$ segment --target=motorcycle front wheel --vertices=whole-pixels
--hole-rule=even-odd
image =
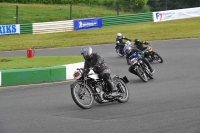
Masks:
[[[162,58],[158,53],[154,53],[154,59],[160,63],[163,63],[163,59]]]
[[[147,76],[142,67],[136,66],[136,71],[137,75],[143,82],[147,82],[148,80]]]
[[[144,63],[144,68],[146,73],[150,79],[151,79],[155,78],[153,77],[153,73],[151,73],[151,72],[147,65],[145,64]]]
[[[79,107],[84,109],[88,109],[92,107],[94,102],[94,97],[93,93],[91,89],[88,85],[84,85],[84,84],[80,82],[76,82],[78,83],[75,83],[73,88],[71,88],[71,94],[74,101]]]
[[[120,94],[120,97],[117,99],[115,100],[118,101],[120,103],[124,103],[128,101],[129,99],[129,90],[127,86],[124,82],[123,80],[119,79],[118,79],[114,81],[115,85],[116,85],[118,94]]]

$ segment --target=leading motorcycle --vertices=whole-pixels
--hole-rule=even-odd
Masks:
[[[100,79],[98,74],[94,73],[93,68],[91,68],[89,73],[85,74],[84,69],[82,68],[78,68],[74,73],[73,75],[76,80],[70,85],[71,91],[71,95],[74,101],[80,108],[87,109],[91,108],[93,105],[95,100],[98,103],[102,104],[103,103],[115,102],[116,101],[120,103],[124,103],[128,101],[129,97],[129,90],[126,84],[127,83],[129,82],[126,76],[122,78],[116,75],[112,76],[112,79],[114,84],[115,92],[118,94],[115,96],[108,96],[106,92],[108,92],[107,85],[104,81],[103,79]]]
[[[133,66],[134,71],[136,74],[142,81],[147,82],[149,78],[150,79],[153,79],[153,72],[152,74],[149,68],[143,60],[140,60],[143,58],[141,54],[138,52],[136,52],[132,54],[129,58],[129,62],[131,66]]]

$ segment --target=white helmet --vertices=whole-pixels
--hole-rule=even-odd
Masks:
[[[129,54],[130,53],[132,48],[130,47],[132,46],[127,46],[129,45],[125,46],[123,50],[124,50],[125,53]]]
[[[117,33],[117,36],[122,36],[122,34],[121,33]]]

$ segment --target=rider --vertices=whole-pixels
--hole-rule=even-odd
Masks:
[[[145,50],[146,50],[147,47],[144,47],[143,44],[146,45],[152,46],[151,45],[150,43],[145,41],[140,41],[137,37],[134,41],[134,48],[136,48],[142,51]]]
[[[143,52],[139,50],[134,48],[132,50],[131,46],[126,46],[125,48],[124,46],[124,51],[126,54],[126,56],[127,64],[130,65],[129,60],[129,58],[133,53],[138,52],[142,52],[143,55]],[[155,71],[151,66],[147,59],[143,57],[141,59],[144,63],[145,61],[145,63],[149,68],[152,73],[156,72]],[[133,66],[130,66],[129,68],[129,72],[134,73],[132,74],[136,74],[133,68]]]
[[[85,60],[84,64],[84,68],[86,71],[87,74],[90,71],[89,68],[92,67],[94,68],[93,71],[98,74],[99,74],[99,77],[103,79],[107,84],[109,90],[108,95],[113,96],[117,95],[115,94],[117,93],[113,92],[114,88],[114,85],[110,76],[111,75],[111,71],[110,70],[105,63],[103,58],[97,53],[93,53],[92,50],[92,48],[88,46],[84,46],[81,50],[81,54]]]
[[[125,42],[123,42],[123,38],[125,40],[129,40],[130,42],[132,41],[124,36],[123,37],[121,33],[117,33],[116,44],[116,48],[115,46],[116,50],[119,46],[120,50],[119,52],[121,52],[118,54],[121,54],[125,45]]]

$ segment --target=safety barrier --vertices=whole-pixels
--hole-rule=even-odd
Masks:
[[[142,13],[134,14],[124,15],[112,16],[102,17],[103,27],[110,26],[119,25],[126,24],[135,23],[148,22],[152,22],[153,20],[152,16],[152,12],[147,12],[149,13]]]
[[[32,23],[28,24],[20,24],[20,34],[32,34],[33,27],[32,29]]]
[[[6,86],[19,85],[30,84],[43,83],[68,80],[71,79],[73,79],[73,72],[78,68],[83,68],[84,64],[84,62],[79,62],[81,63],[77,63],[60,66],[47,67],[41,68],[33,68],[21,69],[3,70],[0,71],[0,86]]]

